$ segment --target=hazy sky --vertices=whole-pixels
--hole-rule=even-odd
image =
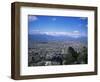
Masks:
[[[88,22],[88,18],[84,17],[76,17],[62,16],[45,16],[33,15],[29,15],[28,18],[28,30],[29,32],[27,33],[31,34],[38,33],[43,33],[51,35],[62,35],[77,36],[75,37],[80,36],[87,36],[87,32],[88,28],[87,30]]]

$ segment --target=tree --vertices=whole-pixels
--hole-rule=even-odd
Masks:
[[[69,47],[68,49],[68,53],[70,53],[75,59],[77,62],[78,54],[74,49],[75,48]]]
[[[66,55],[65,60],[65,64],[72,64],[77,63],[78,54],[74,49],[73,47],[68,47],[68,53]]]
[[[83,59],[84,63],[88,63],[87,52],[87,48],[85,47],[84,46],[82,51],[83,55]]]
[[[79,64],[87,64],[88,62],[87,49],[87,47],[82,47],[82,48],[79,53],[78,59],[77,59]]]

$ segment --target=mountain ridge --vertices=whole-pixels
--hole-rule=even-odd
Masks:
[[[70,36],[55,36],[43,34],[28,34],[28,39],[30,43],[30,41],[43,42],[56,41],[77,41],[87,44],[87,37],[83,36],[75,38]]]

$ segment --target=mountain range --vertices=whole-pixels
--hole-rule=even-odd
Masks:
[[[46,42],[55,41],[59,42],[60,41],[65,41],[63,42],[68,41],[74,41],[77,42],[75,41],[80,42],[87,44],[87,37],[83,36],[77,37],[72,37],[67,35],[63,35],[55,36],[44,34],[28,34],[28,41],[30,42],[34,42],[32,41],[37,42]]]

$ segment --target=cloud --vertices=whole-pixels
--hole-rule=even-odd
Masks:
[[[35,34],[42,34],[54,36],[68,36],[72,37],[77,38],[81,36],[81,33],[80,32],[76,30],[71,32],[43,32],[38,30],[34,30],[30,33]]]
[[[34,21],[38,20],[37,16],[29,16],[28,20],[29,18],[29,21]]]
[[[86,20],[88,18],[86,17],[80,17],[81,20]]]
[[[56,18],[52,18],[52,21],[56,21]]]
[[[80,33],[79,32],[78,30],[76,30],[72,32],[76,33]]]
[[[81,33],[79,31],[75,30],[74,32],[73,30],[72,36],[76,38],[80,37],[81,35]]]

